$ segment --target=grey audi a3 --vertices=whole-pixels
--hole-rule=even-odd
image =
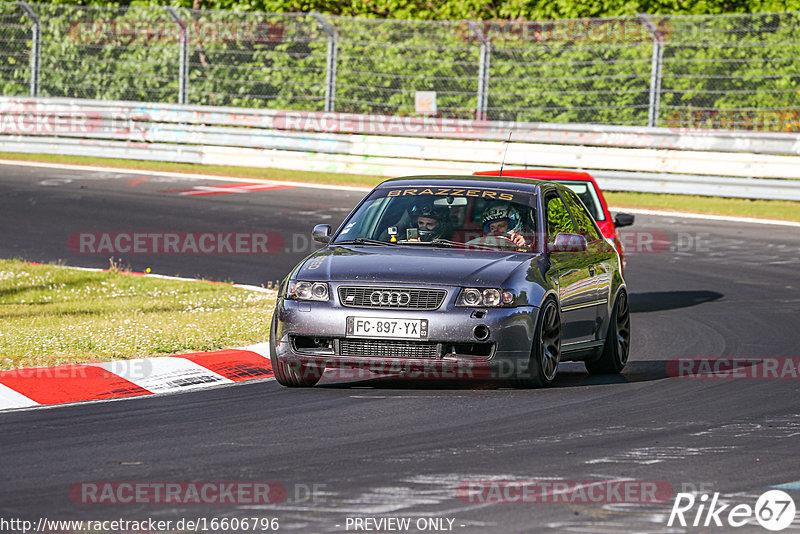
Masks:
[[[552,384],[561,361],[583,361],[589,373],[620,373],[628,360],[630,336],[629,302],[617,251],[604,237],[579,197],[563,185],[524,178],[477,176],[414,176],[383,181],[361,201],[333,234],[328,224],[313,228],[313,239],[326,245],[299,263],[282,282],[271,326],[270,346],[273,371],[278,382],[287,387],[313,387],[326,371],[331,376],[359,378],[386,375],[417,379],[498,379],[519,387],[540,387]]]

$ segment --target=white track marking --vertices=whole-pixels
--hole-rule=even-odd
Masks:
[[[120,360],[92,365],[105,369],[153,393],[160,393],[189,390],[224,384],[231,384],[235,382],[185,358],[163,357],[128,360]]]
[[[634,214],[651,215],[667,217],[688,218],[698,218],[716,221],[729,222],[778,225],[794,227],[800,227],[800,222],[767,219],[744,217],[725,216],[695,213],[666,211],[632,208],[609,207],[609,211],[622,212]]]
[[[8,160],[0,160],[0,165],[23,166],[57,169],[82,170],[89,172],[103,172],[150,176],[165,176],[184,179],[203,179],[233,182],[240,182],[245,178],[239,177],[230,177],[191,173],[182,173],[163,171],[154,171],[106,167],[98,167],[82,165],[71,165]],[[716,221],[782,225],[796,227],[800,227],[800,222],[754,218],[712,215],[686,212],[678,212],[630,208],[608,207],[612,211],[620,211],[636,214],[693,218],[702,218]],[[278,184],[316,189],[369,192],[373,189],[369,187],[364,187],[307,183],[303,182],[267,180],[255,178],[246,178],[251,181],[272,184]]]
[[[0,384],[0,410],[38,406],[40,404],[7,386]]]
[[[240,182],[244,180],[268,184],[277,184],[298,187],[331,190],[366,192],[372,191],[372,187],[363,187],[339,185],[317,184],[302,182],[269,180],[256,178],[231,177],[191,173],[181,173],[165,171],[155,171],[106,167],[98,167],[83,165],[71,165],[8,160],[0,160],[0,165],[21,166],[56,169],[82,170],[89,172],[99,172],[125,174],[144,176],[164,176],[185,179],[200,179],[233,182]]]

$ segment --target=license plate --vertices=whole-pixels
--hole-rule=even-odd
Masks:
[[[428,320],[422,319],[401,319],[366,317],[347,317],[347,323],[346,336],[352,337],[393,338],[416,339],[425,339],[428,335]]]

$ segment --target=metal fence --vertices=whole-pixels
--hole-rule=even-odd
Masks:
[[[105,8],[0,2],[0,86],[2,95],[56,97],[409,116],[417,114],[416,98],[420,91],[435,92],[435,117],[562,123],[579,123],[800,132],[800,12],[721,16],[646,16],[540,22],[530,21],[496,22],[455,21],[421,22],[333,17],[311,13],[297,14],[244,13],[157,7]]]

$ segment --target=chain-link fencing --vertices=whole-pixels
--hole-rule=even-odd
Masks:
[[[30,64],[31,58],[35,57],[32,50],[32,44],[35,39],[32,33],[33,25],[21,8],[14,4],[0,3],[0,89],[3,95],[22,95],[33,94],[34,88],[31,79],[36,67]]]
[[[666,126],[689,125],[695,127],[800,132],[800,12],[706,17],[691,16],[666,18],[671,32],[664,38],[660,93],[659,124]]]
[[[105,8],[0,2],[0,69],[3,96],[42,96],[409,116],[423,113],[440,117],[534,122],[607,124],[800,132],[800,12],[721,16],[645,16],[540,22],[406,21],[333,17],[313,13],[293,14],[248,13],[156,7]]]
[[[337,17],[330,20],[338,35],[338,56],[336,98],[336,109],[343,112],[374,113],[396,115],[412,115],[416,112],[415,97],[416,91],[432,91],[436,93],[436,114],[440,116],[477,118],[477,95],[479,83],[480,52],[478,46],[470,42],[469,30],[464,34],[462,24],[453,22],[409,22],[390,20],[374,20]]]
[[[326,51],[327,39],[316,18],[309,14],[287,14],[279,15],[179,9],[178,14],[188,27],[189,38],[188,61],[187,103],[206,105],[286,109],[325,110]]]

